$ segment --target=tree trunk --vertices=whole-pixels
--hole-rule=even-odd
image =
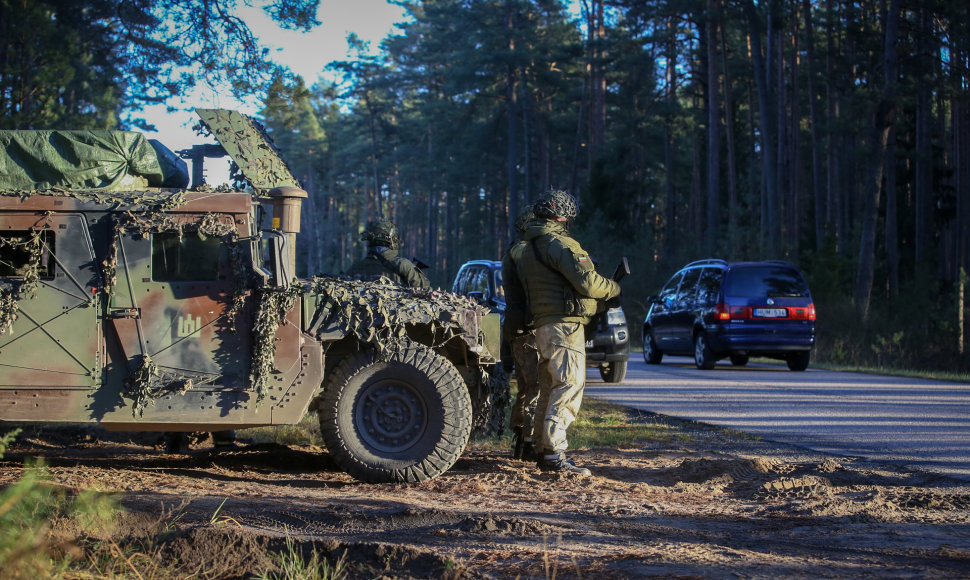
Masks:
[[[887,255],[888,277],[888,289],[890,294],[895,297],[899,292],[899,270],[900,264],[898,234],[898,216],[897,185],[895,161],[895,129],[891,129],[889,134],[885,159],[886,168],[885,175],[886,201],[885,234],[885,242]]]
[[[674,121],[677,102],[677,73],[675,64],[677,57],[676,34],[676,25],[673,17],[668,17],[666,21],[665,54],[666,59],[665,82],[665,98],[667,111],[664,121],[664,147],[665,191],[663,208],[664,214],[663,226],[664,242],[664,254],[666,258],[671,259],[678,240],[676,225],[677,196],[676,179],[677,156],[674,145],[675,133]]]
[[[766,247],[766,253],[776,257],[778,250],[777,181],[776,130],[775,126],[776,118],[775,108],[776,104],[773,82],[769,74],[774,68],[773,43],[774,37],[771,31],[774,25],[769,26],[767,51],[762,50],[761,36],[765,27],[760,15],[751,0],[745,0],[743,7],[748,19],[751,45],[751,54],[758,97],[762,158],[762,238]],[[774,12],[778,0],[772,0],[768,11]]]
[[[708,115],[707,138],[707,182],[705,235],[704,240],[707,253],[713,255],[716,249],[719,220],[720,160],[720,142],[719,88],[717,62],[718,15],[720,7],[720,0],[707,0],[707,18],[705,22],[707,53],[707,103]]]
[[[811,158],[812,162],[811,173],[811,188],[814,204],[814,219],[815,245],[816,251],[822,251],[824,246],[825,226],[825,206],[823,193],[821,188],[822,182],[820,121],[816,91],[815,80],[816,75],[814,67],[816,61],[814,45],[814,29],[811,8],[811,0],[803,0],[803,15],[805,23],[806,36],[807,74],[807,86],[811,134]]]
[[[927,78],[929,72],[926,65],[926,59],[922,58],[926,49],[924,37],[928,32],[924,26],[928,26],[926,11],[921,11],[920,18],[921,34],[917,35],[917,53],[922,64],[918,69],[919,80],[917,84],[916,135],[916,147],[914,175],[915,203],[915,256],[917,264],[931,258],[931,241],[933,234],[932,220],[933,204],[932,179],[932,160],[930,123],[932,117],[930,95],[931,88]]]
[[[738,217],[739,213],[737,162],[734,125],[734,111],[731,96],[731,81],[730,72],[727,62],[727,45],[724,32],[724,28],[722,25],[720,39],[722,48],[721,53],[723,65],[723,94],[725,117],[725,130],[727,149],[728,190],[728,242],[731,256],[736,255],[739,247]]]
[[[876,229],[878,216],[879,198],[890,130],[894,121],[898,64],[895,45],[897,35],[900,0],[889,0],[889,7],[885,13],[884,38],[884,82],[873,124],[871,165],[863,192],[864,198],[861,220],[862,228],[855,290],[854,295],[857,311],[863,321],[868,319],[874,274]]]
[[[514,37],[515,23],[511,5],[507,5],[506,15],[506,29],[508,36],[508,48],[511,60],[507,66],[506,79],[507,150],[507,182],[506,199],[502,209],[504,216],[500,214],[499,218],[504,217],[505,229],[510,237],[515,237],[514,220],[518,213],[518,144],[517,127],[518,121],[517,114],[517,87],[516,68],[511,57],[516,50]],[[505,234],[498,239],[505,239]]]
[[[605,33],[604,12],[604,0],[591,0],[587,15],[587,32],[589,47],[589,64],[588,64],[591,94],[590,117],[590,166],[591,168],[605,140],[606,113],[605,100],[606,91],[605,60],[603,41]]]

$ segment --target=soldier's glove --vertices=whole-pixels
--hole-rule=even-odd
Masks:
[[[607,309],[621,307],[621,299],[620,295],[616,296],[616,297],[608,299],[605,303]]]

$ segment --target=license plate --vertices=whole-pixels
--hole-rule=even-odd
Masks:
[[[787,309],[783,308],[754,308],[754,317],[775,318],[782,318],[787,317]]]

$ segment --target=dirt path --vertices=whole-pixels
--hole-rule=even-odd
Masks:
[[[43,456],[54,481],[66,487],[118,493],[128,511],[114,535],[128,537],[170,531],[160,554],[179,560],[188,577],[242,578],[266,568],[269,551],[280,550],[288,533],[301,549],[314,549],[332,559],[346,552],[353,578],[629,578],[662,577],[746,578],[807,577],[970,577],[970,490],[967,483],[932,474],[811,453],[656,416],[672,428],[673,442],[634,448],[603,448],[576,452],[572,457],[595,473],[589,478],[542,473],[533,466],[512,461],[507,453],[470,448],[452,470],[430,482],[412,486],[361,484],[330,467],[321,448],[261,444],[215,453],[207,442],[187,455],[163,455],[148,438],[71,429],[23,435],[0,463],[0,483],[6,485],[20,476],[25,458]]]

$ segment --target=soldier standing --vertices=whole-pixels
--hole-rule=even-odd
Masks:
[[[618,297],[621,289],[616,282],[598,274],[589,256],[567,232],[568,222],[578,214],[577,201],[565,191],[551,191],[538,199],[533,208],[536,219],[529,223],[523,236],[526,248],[513,259],[532,319],[539,356],[538,377],[540,392],[536,410],[537,420],[543,416],[537,463],[542,470],[590,475],[590,470],[576,465],[564,455],[568,447],[566,432],[580,410],[585,381],[585,326],[597,311],[598,301]]]
[[[529,244],[522,239],[528,224],[536,218],[531,208],[520,214],[514,223],[520,239],[512,243],[502,260],[502,278],[509,287],[506,291],[506,308],[502,339],[510,344],[515,370],[517,393],[511,412],[510,427],[513,433],[513,460],[536,461],[534,441],[541,436],[542,421],[535,423],[535,413],[539,395],[538,376],[538,365],[539,357],[525,295],[518,278],[515,261],[521,259],[521,254],[529,248]]]
[[[423,272],[409,260],[398,255],[402,240],[395,225],[386,219],[370,222],[361,236],[361,241],[367,242],[368,250],[365,257],[352,264],[345,274],[351,277],[366,280],[372,280],[384,276],[396,283],[407,286],[430,289],[430,282]]]

